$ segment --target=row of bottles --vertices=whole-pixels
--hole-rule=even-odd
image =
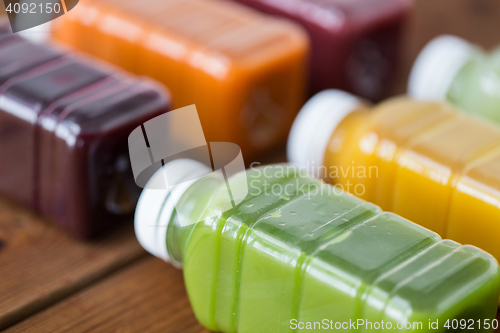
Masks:
[[[145,190],[141,196],[135,218],[136,234],[141,245],[149,252],[183,270],[188,294],[197,319],[210,330],[225,332],[299,332],[324,330],[324,319],[336,323],[357,322],[386,323],[382,330],[438,332],[451,330],[450,322],[466,321],[479,331],[491,331],[491,326],[480,325],[495,317],[500,289],[500,276],[496,259],[500,258],[500,247],[495,236],[500,230],[500,129],[495,123],[500,119],[497,90],[500,86],[495,52],[490,56],[454,37],[442,37],[429,44],[416,61],[409,83],[409,92],[416,100],[400,96],[374,106],[362,99],[338,90],[323,91],[311,99],[302,109],[293,125],[288,144],[289,159],[297,166],[279,165],[254,168],[226,179],[224,171],[211,169],[192,160],[177,160],[166,165],[158,174],[173,172],[193,180],[168,190]],[[343,45],[337,34],[346,26],[333,19],[329,23],[339,25],[338,29],[319,34],[323,22],[306,17],[315,11],[291,11],[284,1],[237,0],[266,13],[290,18],[302,25],[310,35],[312,51],[310,93],[329,86],[328,80],[348,81],[349,61],[338,59],[329,54],[326,46],[334,45],[344,52],[335,52],[336,57],[345,56],[357,42]],[[230,190],[236,187],[253,189],[237,206],[227,205],[233,198]],[[348,85],[350,90],[373,100],[379,93]],[[375,332],[381,328],[361,324],[345,331]],[[387,76],[370,77],[375,65],[362,74],[366,80],[386,80]],[[321,323],[321,327],[296,326],[292,323]],[[340,1],[328,9],[352,5]],[[327,181],[329,185],[305,173],[304,166],[309,173]],[[322,8],[323,3],[309,2],[312,8]],[[437,321],[440,325],[432,328],[428,323]],[[321,59],[330,55],[326,65]],[[466,112],[486,119],[469,116]]]
[[[422,54],[416,64],[410,82],[410,90],[421,99],[443,100],[439,102],[418,101],[405,97],[394,98],[375,106],[346,92],[331,90],[319,93],[304,106],[294,123],[288,142],[288,158],[299,166],[279,165],[251,169],[228,180],[254,190],[236,208],[225,205],[231,198],[225,178],[215,171],[207,176],[198,175],[196,180],[174,191],[145,191],[141,197],[135,220],[137,238],[149,252],[183,269],[187,289],[196,317],[205,327],[222,332],[274,332],[309,331],[306,325],[294,327],[293,323],[323,323],[324,317],[335,323],[354,321],[385,323],[385,328],[401,331],[448,331],[450,322],[464,320],[480,331],[491,331],[492,327],[478,326],[496,315],[499,288],[498,263],[491,255],[473,246],[455,243],[473,244],[500,258],[500,249],[496,235],[500,229],[500,129],[495,122],[495,95],[488,99],[477,95],[484,87],[469,91],[491,73],[491,62],[464,42],[451,37],[443,37],[433,42]],[[456,61],[453,76],[448,66],[446,90],[440,76],[434,79],[430,73],[440,73],[428,58],[436,57],[433,44],[447,50],[446,43],[458,43],[470,53],[460,66]],[[185,175],[207,168],[192,161],[181,160],[172,162]],[[376,332],[373,326],[363,325],[346,331]],[[471,116],[445,102],[445,99],[486,120]],[[311,173],[332,183],[328,185],[303,173],[305,167]],[[425,227],[420,227],[395,214],[382,212],[382,208],[394,212]],[[436,330],[427,323],[440,322]],[[367,202],[345,193],[349,191]],[[446,94],[438,97],[439,88]]]
[[[326,91],[317,95],[306,104],[298,116],[290,135],[288,150],[290,160],[308,168],[317,175],[339,184],[346,190],[387,210],[392,211],[436,232],[442,236],[461,242],[478,246],[500,259],[500,244],[494,235],[500,230],[500,172],[500,127],[496,124],[459,112],[448,104],[418,101],[403,97],[391,99],[373,107],[353,96],[339,91]],[[305,149],[314,145],[315,149]]]
[[[372,100],[380,99],[397,65],[400,36],[405,19],[411,8],[410,0],[346,1],[338,0],[326,3],[311,0],[301,1],[302,5],[280,1],[245,0],[225,1],[216,0],[162,1],[152,0],[140,5],[135,2],[108,0],[84,0],[76,8],[56,22],[54,37],[60,41],[136,73],[150,76],[165,84],[172,91],[174,108],[194,104],[198,106],[208,141],[222,141],[238,143],[249,161],[264,152],[283,142],[294,118],[303,101],[306,82],[306,61],[309,57],[309,92],[314,93],[326,88],[340,88]],[[465,111],[500,122],[500,73],[498,50],[487,55],[478,48],[456,37],[442,36],[432,41],[422,52],[415,63],[408,85],[408,93],[416,99],[448,101]],[[292,20],[288,21],[260,14],[245,7],[250,7],[272,16]]]
[[[495,316],[500,289],[499,257],[500,247],[495,236],[500,218],[500,136],[499,93],[500,89],[498,51],[488,55],[456,37],[442,37],[430,43],[417,60],[409,81],[409,93],[417,99],[442,101],[428,102],[401,97],[374,106],[354,96],[338,91],[325,91],[312,98],[299,113],[289,138],[289,158],[299,166],[279,165],[257,168],[231,177],[188,159],[168,163],[158,174],[174,170],[194,180],[169,190],[143,190],[134,220],[139,241],[150,252],[184,270],[187,291],[196,316],[205,327],[221,332],[291,332],[295,322],[354,321],[384,322],[399,331],[432,331],[427,322],[439,320],[441,333],[449,320],[472,320],[475,330],[490,331],[480,324]],[[175,108],[196,103],[209,141],[235,141],[250,159],[282,142],[305,98],[309,67],[309,94],[335,85],[373,100],[379,98],[395,67],[401,27],[411,4],[405,0],[352,1],[305,1],[293,11],[288,1],[150,0],[143,1],[86,0],[56,23],[55,39],[131,71],[156,78],[171,89]],[[127,134],[147,120],[169,110],[169,97],[160,87],[58,50],[0,33],[0,119],[0,154],[10,158],[0,165],[1,178],[0,190],[59,223],[73,235],[86,236],[96,233],[115,218],[121,219],[134,209],[138,189],[132,183],[125,145]],[[232,207],[234,186],[252,189],[243,201]],[[265,16],[234,2],[240,2],[259,11],[296,22]],[[301,165],[333,185],[302,173]],[[461,113],[445,101],[491,122]],[[400,327],[400,323],[423,323],[416,327]],[[364,325],[351,331],[377,331]]]

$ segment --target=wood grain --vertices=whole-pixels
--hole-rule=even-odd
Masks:
[[[63,332],[149,332],[153,333],[158,332],[202,332],[209,333],[196,320],[192,312],[184,286],[181,271],[154,257],[148,256],[85,290],[61,302],[54,306],[35,315],[5,331],[6,333],[27,332],[31,333],[48,332],[58,333]],[[499,328],[495,333],[500,332]]]
[[[134,265],[124,269],[89,288],[38,314],[7,330],[11,333],[16,332],[111,332],[208,332],[196,320],[192,312],[184,287],[181,271],[156,258],[147,257]]]
[[[70,238],[49,223],[10,202],[0,199],[0,330],[68,296],[145,254],[135,238],[131,222],[107,237],[91,242],[84,242]]]

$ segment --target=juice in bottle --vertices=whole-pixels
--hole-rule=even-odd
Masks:
[[[247,160],[251,159],[285,141],[294,118],[303,103],[305,95],[306,71],[309,42],[307,36],[301,27],[289,21],[264,15],[239,4],[220,0],[151,0],[143,1],[121,0],[82,0],[76,8],[59,20],[54,30],[55,39],[141,75],[148,75],[166,85],[171,90],[174,109],[196,104],[208,142],[233,142],[240,146]]]
[[[6,45],[2,45],[2,50],[0,54],[0,85],[9,79],[17,75],[39,66],[62,56],[61,53],[51,48],[40,45],[36,45],[22,38],[17,38]]]
[[[500,244],[494,236],[500,211],[498,196],[500,174],[493,170],[500,168],[499,160],[500,128],[481,119],[458,112],[451,106],[437,102],[422,102],[403,97],[394,98],[373,107],[350,95],[339,91],[326,91],[317,95],[307,103],[299,115],[290,135],[288,150],[290,160],[308,167],[314,172],[352,193],[407,218],[448,238],[480,247],[500,259]]]
[[[442,36],[433,40],[422,50],[413,67],[409,81],[408,92],[413,97],[424,100],[431,100],[448,101],[466,112],[480,116],[500,124],[500,48],[488,53],[482,51],[479,47],[457,37],[451,36]]]
[[[480,322],[495,316],[500,285],[498,265],[492,256],[472,246],[462,246],[450,240],[443,240],[436,234],[394,214],[382,212],[380,208],[326,184],[289,165],[276,165],[252,169],[232,176],[226,182],[222,170],[213,171],[198,162],[182,159],[167,163],[153,178],[165,171],[168,181],[173,169],[177,178],[189,180],[168,190],[146,189],[141,194],[135,216],[136,236],[147,251],[184,269],[184,277],[191,304],[198,320],[210,330],[225,332],[302,332],[335,329],[335,323],[356,322],[360,326],[348,327],[347,331],[374,331],[373,322],[383,323],[385,329],[430,332],[429,321],[439,320],[439,331],[444,333],[447,321],[464,319]],[[248,195],[236,206],[231,205],[228,185],[249,188]],[[420,322],[424,326],[408,328],[404,330],[404,324]]]
[[[160,86],[144,79],[140,80],[76,55],[68,55],[46,45],[36,44],[19,37],[0,47],[0,157],[0,192],[52,220],[70,234],[80,237],[93,236],[132,215],[141,189],[135,185],[127,151],[127,138],[131,131],[140,124],[169,110],[169,98],[167,92]]]

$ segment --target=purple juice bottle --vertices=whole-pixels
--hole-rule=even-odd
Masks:
[[[169,95],[159,86],[149,81],[136,79],[93,61],[65,54],[46,46],[31,43],[21,38],[17,38],[0,48],[0,157],[0,192],[50,218],[72,235],[80,237],[92,236],[116,222],[132,215],[140,190],[134,183],[127,152],[127,138],[130,131],[148,120],[169,110],[170,106]]]
[[[69,110],[59,118],[57,125],[52,133],[52,160],[51,174],[44,177],[52,186],[44,191],[49,192],[41,199],[42,207],[49,206],[49,210],[43,213],[50,216],[76,235],[92,235],[120,221],[126,216],[132,217],[141,189],[134,183],[128,152],[127,139],[131,131],[146,121],[167,111],[168,100],[160,88],[150,82],[121,82],[109,88],[102,98],[87,101]],[[44,204],[47,200],[50,205]]]
[[[37,165],[35,147],[36,139],[35,134],[38,117],[46,108],[59,99],[106,78],[108,74],[78,62],[68,57],[62,57],[25,73],[10,79],[0,87],[0,156],[4,157],[0,167],[0,191],[8,194],[17,201],[32,208],[36,209],[36,191],[38,180],[35,176]]]
[[[22,38],[17,38],[12,41],[2,45],[0,40],[1,49],[0,54],[0,85],[4,84],[7,80],[36,67],[61,57],[61,53],[51,48],[42,45],[34,44]]]

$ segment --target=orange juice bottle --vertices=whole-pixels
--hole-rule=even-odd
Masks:
[[[385,210],[393,211],[438,233],[443,237],[478,246],[500,258],[500,242],[493,236],[500,227],[500,128],[483,120],[460,113],[447,104],[416,101],[403,97],[394,98],[373,107],[347,93],[329,90],[317,94],[303,108],[293,126],[289,139],[288,154],[291,161],[307,167],[315,173],[358,196],[379,205]]]
[[[172,93],[174,109],[195,103],[208,141],[223,141],[236,143],[240,146],[247,161],[285,141],[294,118],[302,105],[305,93],[305,78],[309,44],[307,36],[300,26],[285,20],[266,16],[239,4],[218,0],[147,0],[143,1],[121,0],[83,0],[70,14],[57,22],[54,33],[56,39],[140,75],[148,75],[165,84]]]

